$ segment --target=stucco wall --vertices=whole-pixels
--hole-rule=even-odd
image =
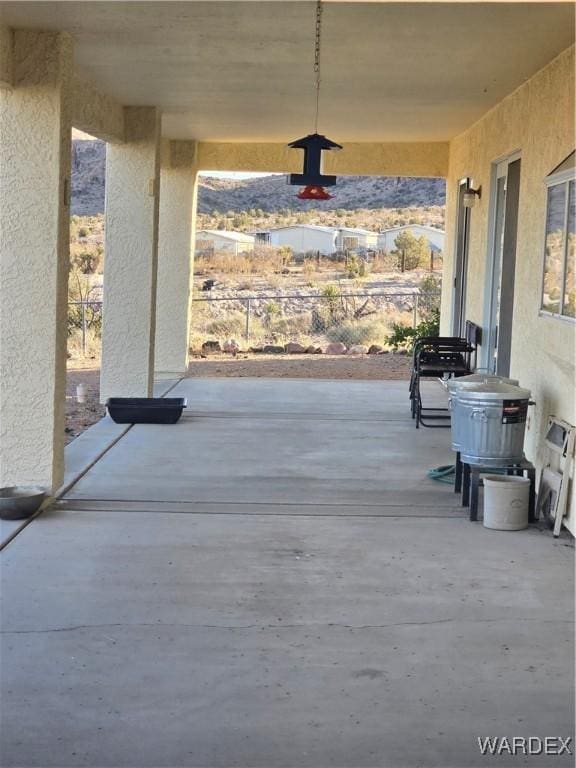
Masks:
[[[191,141],[171,141],[164,139],[161,146],[161,160],[158,257],[155,348],[155,376],[165,378],[184,374],[188,366],[189,311],[193,260],[193,235],[195,228],[195,189],[197,181],[196,164],[196,143]]]
[[[71,110],[70,85],[73,57],[73,42],[67,34],[23,30],[14,33],[13,88],[0,91],[0,331],[1,364],[0,371],[0,485],[37,484],[54,490],[62,483],[64,469],[64,447],[66,360],[66,327],[69,238],[69,191]]]
[[[554,414],[574,424],[576,420],[574,389],[575,323],[539,315],[546,203],[545,177],[574,149],[574,46],[564,52],[488,113],[478,122],[451,142],[447,186],[447,236],[444,263],[444,285],[452,285],[456,214],[456,191],[459,178],[469,176],[482,186],[482,197],[472,210],[471,217],[466,318],[485,326],[484,307],[487,273],[491,164],[517,151],[521,151],[521,173],[511,363],[511,375],[531,389],[537,404],[530,412],[527,433],[526,452],[530,459],[541,460],[542,436],[548,414]],[[449,334],[451,318],[451,291],[444,291],[442,311],[442,331]],[[576,528],[576,495],[572,487],[570,527],[573,533]]]
[[[124,141],[125,136],[124,115],[122,106],[109,96],[99,92],[90,82],[74,77],[72,83],[72,122],[75,127],[105,141],[115,142]]]
[[[109,396],[142,397],[151,396],[153,384],[158,239],[160,147],[160,114],[154,107],[126,107],[125,112],[126,144],[109,144],[106,159],[106,208],[104,300],[100,397],[103,403]]]
[[[0,24],[0,88],[5,87],[12,87],[13,81],[13,31],[8,27]]]
[[[448,142],[407,142],[403,143],[346,143],[342,151],[323,152],[323,171],[328,174],[353,175],[363,175],[442,177],[446,175],[448,166]],[[200,142],[198,157],[199,169],[203,171],[220,170],[234,171],[302,172],[303,151],[288,148],[287,144],[265,143],[222,143]]]

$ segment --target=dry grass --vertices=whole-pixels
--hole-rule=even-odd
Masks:
[[[329,342],[340,341],[348,347],[358,344],[370,345],[375,343],[387,349],[387,337],[391,334],[393,323],[412,324],[412,312],[397,310],[383,310],[367,317],[353,318],[352,313],[332,318],[326,304],[320,300],[315,311],[306,310],[283,315],[281,305],[270,301],[271,310],[260,317],[252,315],[250,319],[249,337],[246,338],[246,311],[231,308],[224,313],[220,302],[217,316],[209,303],[199,302],[193,316],[190,339],[190,349],[198,353],[206,340],[218,341],[222,344],[231,338],[237,341],[243,349],[261,347],[268,344],[283,345],[289,342],[296,342],[306,347],[312,345],[325,348]]]
[[[287,255],[283,249],[264,246],[256,246],[254,253],[237,255],[224,251],[216,251],[210,255],[201,255],[196,257],[194,270],[197,275],[223,274],[228,275],[268,275],[281,274],[286,265]]]
[[[67,347],[68,359],[73,362],[82,363],[87,360],[100,360],[101,354],[101,339],[100,334],[95,332],[91,329],[88,329],[86,335],[86,349],[84,353],[82,342],[82,331],[77,329],[68,337]]]

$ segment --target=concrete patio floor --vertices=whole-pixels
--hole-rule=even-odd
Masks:
[[[176,426],[133,426],[69,491],[58,505],[23,529],[2,552],[2,767],[7,768],[328,768],[467,768],[490,765],[572,766],[572,757],[481,756],[476,737],[573,736],[573,547],[568,536],[555,541],[547,531],[495,532],[469,522],[450,486],[428,480],[425,470],[452,461],[447,430],[416,430],[409,416],[406,383],[279,380],[187,379],[169,394],[187,396],[190,410]],[[96,448],[99,434],[116,434],[106,419],[70,446],[72,463]],[[438,387],[429,393],[440,402],[444,395]]]

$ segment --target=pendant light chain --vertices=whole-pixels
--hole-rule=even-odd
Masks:
[[[334,186],[337,180],[335,175],[325,175],[322,171],[322,151],[339,150],[343,147],[324,136],[318,134],[320,91],[321,81],[321,40],[322,0],[316,0],[315,38],[314,57],[315,88],[316,96],[314,133],[292,142],[288,146],[292,149],[299,149],[304,150],[304,163],[303,174],[292,173],[289,177],[289,185],[305,185],[297,197],[302,200],[328,200],[332,197],[323,187],[328,186]]]
[[[322,8],[322,0],[317,0],[316,7],[315,43],[314,64],[314,70],[316,77],[315,81],[316,97],[315,114],[314,133],[318,134],[319,110],[321,76],[321,34]]]

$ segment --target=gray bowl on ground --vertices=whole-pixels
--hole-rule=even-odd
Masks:
[[[33,515],[40,507],[46,496],[46,492],[43,488],[35,486],[15,486],[0,488],[0,518],[6,520],[14,520],[25,519]]]

